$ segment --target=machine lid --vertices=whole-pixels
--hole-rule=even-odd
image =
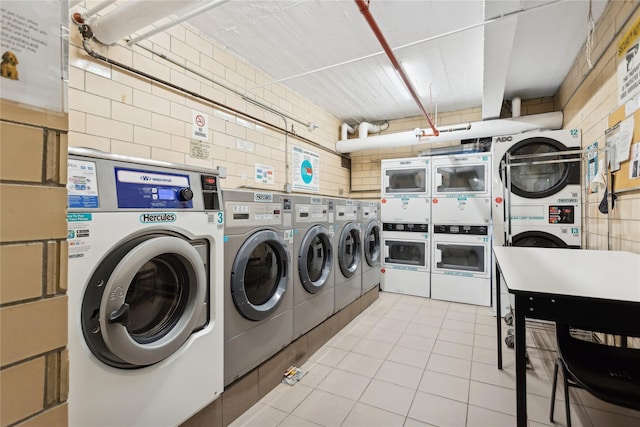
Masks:
[[[360,231],[358,226],[356,223],[350,222],[343,227],[339,240],[338,253],[338,261],[340,269],[344,277],[349,278],[355,275],[360,265],[361,259],[361,244]]]
[[[380,261],[381,248],[380,227],[377,221],[370,221],[367,225],[364,235],[364,254],[367,264],[371,267],[375,267],[379,265]]]
[[[253,234],[243,243],[234,260],[231,272],[231,287],[232,297],[236,308],[245,318],[256,321],[263,320],[275,312],[283,299],[288,287],[290,255],[283,237],[273,230],[263,229]]]
[[[512,246],[523,247],[561,248],[568,248],[568,244],[560,238],[552,234],[541,231],[525,231],[512,237]]]
[[[519,160],[523,162],[530,161],[550,161],[576,157],[576,162],[554,163],[547,163],[517,166],[518,159],[513,161],[511,168],[511,190],[514,194],[526,198],[535,199],[547,197],[557,193],[571,183],[579,183],[580,163],[578,154],[574,155],[562,155]],[[552,138],[538,136],[525,139],[513,145],[508,151],[511,155],[532,155],[546,153],[563,152],[568,150],[564,144]],[[501,167],[499,172],[502,180],[506,186],[505,179]],[[506,161],[506,153],[502,160],[501,164]]]
[[[114,367],[127,369],[144,367],[161,361],[177,351],[194,331],[203,327],[208,321],[207,305],[209,282],[207,272],[208,265],[207,258],[208,249],[206,241],[190,242],[181,237],[160,234],[138,236],[112,251],[103,259],[87,284],[81,309],[81,321],[83,333],[88,346],[94,355],[103,362]]]
[[[298,256],[298,270],[300,279],[303,286],[308,292],[314,294],[319,292],[325,287],[332,272],[333,260],[333,249],[330,236],[329,231],[325,226],[317,225],[310,228],[305,234],[302,240]]]

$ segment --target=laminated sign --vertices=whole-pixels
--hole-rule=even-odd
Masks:
[[[319,154],[302,148],[297,146],[293,146],[293,189],[296,190],[310,191],[319,192],[319,167],[320,159]]]

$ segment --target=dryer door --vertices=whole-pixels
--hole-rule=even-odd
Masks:
[[[514,159],[511,165],[511,191],[518,196],[531,199],[537,199],[547,197],[555,194],[570,184],[580,185],[580,167],[579,154],[573,155],[553,155],[527,159]],[[532,137],[521,141],[513,145],[508,152],[512,155],[530,155],[545,154],[568,151],[565,145],[554,139],[543,137]],[[545,162],[576,158],[576,161],[566,162],[544,163]],[[537,162],[537,164],[523,165],[517,165],[520,163]],[[502,174],[502,168],[500,168],[501,177],[505,186],[505,178]],[[506,155],[502,160],[503,164],[506,159]]]
[[[555,235],[541,231],[527,231],[518,234],[512,237],[512,246],[525,247],[561,248],[568,248],[568,244]]]
[[[347,223],[344,227],[339,238],[338,253],[338,262],[342,273],[344,277],[349,278],[355,275],[360,265],[361,257],[361,244],[359,228],[355,223]]]
[[[234,260],[231,273],[231,290],[234,303],[238,311],[248,319],[256,321],[263,320],[276,311],[283,298],[288,287],[290,255],[283,237],[274,231],[270,230],[260,230],[249,237],[240,248]]]
[[[380,261],[381,246],[380,233],[380,225],[375,221],[370,221],[368,224],[364,234],[363,244],[364,250],[364,254],[367,264],[371,267],[375,267],[379,265]]]
[[[298,270],[300,279],[303,286],[308,292],[314,294],[320,292],[325,286],[329,277],[332,273],[333,257],[333,250],[330,238],[329,230],[325,227],[317,225],[308,230],[302,240],[298,257]]]
[[[152,234],[134,238],[107,255],[99,265],[86,287],[81,310],[81,324],[86,343],[96,357],[106,364],[120,368],[138,368],[156,363],[170,356],[180,348],[194,331],[203,328],[208,321],[209,274],[208,245],[206,241],[192,242],[173,235]]]

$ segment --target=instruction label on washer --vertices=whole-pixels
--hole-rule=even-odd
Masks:
[[[70,259],[77,258],[85,258],[90,257],[93,251],[90,242],[91,237],[93,232],[92,227],[92,213],[67,213],[68,233],[67,239],[68,243],[68,256]]]
[[[67,188],[68,192],[68,206],[70,209],[77,208],[96,208],[99,206],[98,199],[98,190],[96,168],[94,162],[71,159],[68,159],[68,166]]]

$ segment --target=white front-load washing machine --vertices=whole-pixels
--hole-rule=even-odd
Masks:
[[[294,338],[298,337],[320,324],[334,313],[335,302],[334,289],[334,250],[333,246],[334,232],[329,220],[329,214],[333,215],[333,203],[329,199],[317,196],[294,196],[293,281],[293,290]]]
[[[69,254],[68,298],[69,368],[69,425],[105,426],[126,425],[149,426],[174,426],[183,422],[219,396],[223,390],[223,214],[220,209],[217,172],[161,162],[130,158],[86,149],[70,148],[68,160],[68,232]]]
[[[358,298],[362,292],[361,274],[362,270],[362,257],[359,217],[360,202],[348,199],[334,199],[335,205],[335,238],[334,242],[335,288],[335,311],[339,311]]]
[[[224,299],[225,320],[224,337],[224,382],[225,386],[246,374],[290,343],[293,338],[292,250],[293,246],[292,196],[278,193],[234,190],[224,190],[222,194],[225,216]]]
[[[362,295],[375,287],[379,286],[381,278],[380,267],[381,245],[380,202],[363,200],[361,202],[360,217],[362,244],[362,271],[361,275],[362,283]]]
[[[492,215],[494,225],[507,222],[510,213],[512,225],[534,227],[560,223],[566,225],[572,224],[579,227],[581,223],[581,163],[579,153],[573,154],[569,152],[581,150],[581,132],[577,129],[523,133],[518,135],[494,137],[491,148],[493,167],[493,194]],[[507,153],[513,156],[537,156],[515,158],[511,161],[508,175],[501,165],[507,161]],[[570,212],[570,215],[557,216],[558,211]],[[507,177],[510,182],[510,192],[507,191]]]

